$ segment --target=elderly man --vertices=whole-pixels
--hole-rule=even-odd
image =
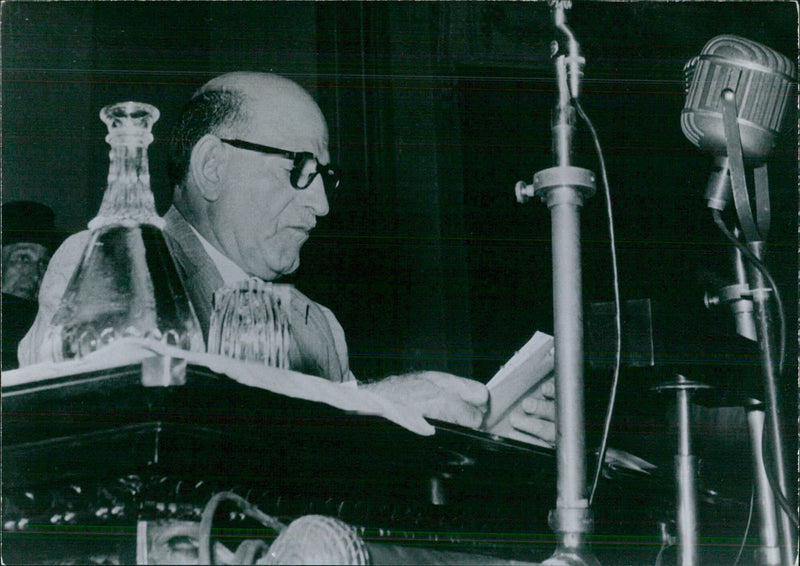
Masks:
[[[214,290],[252,276],[271,282],[298,269],[300,250],[319,218],[330,211],[326,193],[339,185],[336,170],[329,165],[328,133],[325,119],[312,97],[296,83],[274,74],[238,72],[214,78],[196,92],[182,114],[170,143],[170,176],[174,188],[173,205],[165,215],[165,236],[207,339]],[[472,427],[480,427],[489,397],[484,384],[441,372],[418,372],[358,385],[390,399],[418,407],[426,416]],[[350,371],[344,332],[332,312],[293,290],[290,319],[296,346],[291,368],[339,382],[357,382]],[[87,237],[78,234],[70,239],[54,258],[43,285],[37,322],[19,349],[22,364],[40,361],[37,348]],[[519,429],[552,442],[554,435],[550,404],[544,411],[547,421],[527,414],[523,408],[514,420]],[[522,407],[541,411],[541,401],[532,398]]]
[[[2,205],[2,337],[3,345],[2,370],[18,368],[17,347],[21,339],[31,326],[37,311],[37,297],[42,279],[53,251],[58,244],[54,222],[54,212],[44,204],[31,201],[13,201]]]

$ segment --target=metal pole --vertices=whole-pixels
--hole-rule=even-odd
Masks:
[[[551,211],[553,251],[553,279],[554,333],[558,338],[555,344],[555,361],[557,417],[559,470],[563,470],[558,479],[559,501],[569,508],[586,507],[585,465],[584,401],[582,282],[580,259],[580,231],[578,209],[584,199],[571,187],[561,187],[548,192],[547,204]]]
[[[755,496],[759,512],[760,537],[759,558],[758,563],[763,566],[777,566],[781,564],[781,555],[776,517],[776,511],[774,499],[764,467],[762,447],[765,414],[763,405],[759,404],[747,408],[747,417],[750,436],[755,490]]]
[[[589,554],[584,535],[592,531],[592,522],[586,494],[584,400],[582,282],[581,271],[579,210],[584,198],[575,188],[563,186],[549,190],[545,198],[552,218],[555,360],[557,423],[557,508],[551,515],[551,526],[561,538],[562,551],[578,555]],[[578,563],[595,562],[582,560]]]
[[[685,388],[679,387],[677,391],[677,410],[679,433],[678,452],[675,459],[676,475],[678,487],[678,513],[677,520],[679,546],[680,550],[678,565],[683,566],[696,566],[698,562],[697,543],[697,502],[695,484],[695,458],[692,453],[691,444],[690,415],[690,391]],[[679,383],[686,380],[681,376],[677,377]]]
[[[771,327],[771,319],[769,305],[769,290],[762,272],[753,265],[748,265],[748,274],[754,308],[759,347],[761,353],[762,371],[768,424],[765,437],[769,442],[771,461],[763,464],[772,468],[777,485],[771,487],[778,489],[787,499],[791,498],[787,482],[781,430],[781,410],[778,389],[778,373],[775,366],[775,350]],[[778,515],[778,521],[780,536],[781,563],[789,565],[794,564],[797,533],[787,513],[781,510]],[[762,259],[765,251],[765,243],[760,241],[751,241],[746,245],[757,258]]]
[[[522,202],[535,195],[542,198],[551,212],[552,228],[552,246],[556,408],[557,437],[556,441],[557,463],[557,508],[550,513],[549,524],[560,540],[553,557],[543,564],[574,565],[599,564],[586,543],[586,535],[592,531],[593,521],[586,492],[585,457],[583,319],[580,234],[580,211],[585,199],[593,195],[595,190],[595,179],[592,171],[568,165],[565,139],[571,136],[573,111],[561,104],[557,107],[553,126],[558,166],[540,171],[534,175],[533,184],[518,183],[516,189],[518,200]],[[563,70],[563,62],[556,67]]]
[[[555,25],[567,38],[568,52],[554,58],[559,95],[552,122],[554,167],[536,172],[532,186],[520,181],[516,187],[517,199],[522,202],[535,195],[541,197],[550,210],[552,223],[552,243],[556,410],[557,506],[550,514],[548,522],[560,541],[553,555],[543,565],[600,565],[586,542],[586,534],[592,532],[593,522],[586,492],[586,465],[584,416],[583,329],[580,228],[580,210],[585,200],[596,192],[593,172],[571,165],[572,142],[575,129],[575,110],[571,100],[578,97],[583,63],[578,43],[566,23],[565,10],[571,7],[570,0],[551,0]],[[553,41],[553,56],[558,52],[558,43]]]
[[[562,151],[557,151],[559,166],[535,173],[532,187],[518,185],[518,196],[527,196],[530,189],[544,200],[551,212],[555,364],[556,414],[557,434],[556,442],[557,462],[557,508],[551,512],[549,519],[550,526],[559,537],[559,544],[553,556],[543,564],[574,565],[599,564],[586,543],[586,535],[593,530],[593,521],[586,492],[586,456],[585,449],[583,321],[580,231],[580,210],[585,198],[594,194],[595,182],[593,172],[568,165],[568,159]],[[565,148],[565,144],[559,142],[570,135],[572,112],[560,105],[557,109],[553,127],[557,147]]]
[[[655,386],[654,391],[675,391],[677,396],[677,421],[679,432],[677,452],[674,459],[677,490],[677,520],[679,551],[678,560],[679,566],[695,566],[699,563],[697,545],[698,537],[697,500],[695,484],[696,470],[696,460],[692,453],[690,401],[693,391],[701,389],[711,389],[708,385],[690,380],[677,373],[674,381]]]

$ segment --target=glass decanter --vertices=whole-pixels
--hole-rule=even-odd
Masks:
[[[232,285],[226,286],[216,291],[213,300],[214,308],[210,321],[208,341],[208,353],[217,354],[244,361],[261,363],[276,368],[289,369],[289,358],[292,341],[291,330],[288,313],[291,301],[291,286],[266,282],[256,278],[251,278]]]
[[[110,164],[107,185],[98,214],[88,225],[91,236],[49,327],[44,347],[49,349],[49,357],[56,361],[83,357],[121,337],[147,337],[187,350],[203,351],[204,347],[200,326],[162,234],[164,220],[157,214],[150,182],[147,148],[154,139],[150,129],[160,116],[158,109],[150,105],[136,102],[123,102],[103,108],[99,116],[109,129],[106,140],[110,147]]]

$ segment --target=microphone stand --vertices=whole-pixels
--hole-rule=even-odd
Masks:
[[[771,315],[768,303],[769,299],[768,291],[762,273],[754,266],[748,264],[748,275],[752,294],[764,384],[764,391],[766,402],[766,423],[759,423],[767,427],[764,436],[770,451],[761,450],[762,461],[757,469],[761,480],[761,470],[771,464],[764,462],[763,454],[768,453],[772,460],[771,466],[775,473],[776,483],[773,487],[788,496],[789,492],[785,468],[778,385],[778,375],[775,364],[775,349],[771,325]],[[778,527],[781,564],[793,564],[795,559],[796,532],[786,512],[778,509]],[[757,258],[762,259],[765,245],[764,241],[750,241],[747,246]],[[771,537],[765,541],[763,559],[768,564],[772,563]],[[765,497],[761,512],[766,515],[769,511],[763,506],[769,505],[772,499],[771,491],[762,488]],[[771,517],[765,517],[763,523],[765,533],[774,528]]]
[[[569,56],[560,55],[554,59],[560,99],[553,113],[552,130],[556,166],[535,173],[532,186],[521,181],[516,184],[517,200],[522,203],[534,196],[540,197],[550,209],[552,224],[552,243],[556,410],[557,508],[549,513],[548,521],[558,540],[556,552],[542,564],[563,565],[600,565],[586,542],[586,535],[593,530],[593,520],[587,497],[585,440],[583,322],[579,207],[595,193],[595,178],[593,172],[570,165],[576,112],[571,99],[577,96],[583,58],[578,53],[578,44],[565,22],[564,9],[570,7],[567,2],[556,0],[553,5],[555,26],[568,37]],[[554,56],[558,47],[554,41]]]
[[[751,404],[745,407],[749,429],[753,468],[755,496],[759,512],[759,526],[760,546],[758,554],[758,564],[765,566],[777,566],[782,564],[779,530],[777,524],[777,511],[763,460],[763,435],[765,416],[765,406],[754,399]]]
[[[761,559],[765,564],[772,564],[776,559],[774,548],[775,535],[769,532],[775,528],[770,509],[772,493],[768,490],[761,472],[768,464],[774,472],[775,485],[770,486],[788,499],[789,495],[784,456],[778,383],[779,373],[775,363],[776,357],[771,314],[769,306],[769,293],[778,289],[769,289],[762,271],[750,262],[746,268],[750,297],[753,303],[756,334],[760,350],[767,425],[763,425],[757,415],[751,415],[754,430],[766,426],[764,441],[768,443],[769,451],[763,450],[762,455],[768,452],[772,462],[761,461],[755,464],[760,494],[764,496],[761,503],[762,521],[762,532],[766,537]],[[757,220],[752,215],[747,191],[742,146],[737,117],[737,110],[734,93],[728,89],[722,91],[722,118],[730,168],[730,177],[734,202],[747,247],[758,260],[763,260],[766,246],[765,237],[769,227],[769,211],[766,172],[764,165],[756,173],[756,201],[761,205]],[[795,563],[796,532],[789,516],[784,510],[778,510],[777,522],[780,563],[789,565]]]
[[[689,380],[684,375],[676,374],[673,381],[654,387],[655,391],[675,391],[678,429],[678,448],[674,459],[675,477],[677,489],[677,522],[679,551],[678,566],[695,566],[699,565],[698,545],[697,495],[696,490],[696,458],[692,452],[690,410],[692,392],[711,387],[702,383]]]
[[[779,566],[782,562],[775,501],[767,474],[763,457],[764,451],[763,444],[765,420],[765,407],[763,403],[755,399],[748,398],[744,403],[749,432],[754,483],[754,496],[758,509],[760,544],[758,555],[758,564],[762,566]],[[734,246],[731,255],[736,282],[721,289],[718,295],[705,297],[707,308],[728,303],[734,314],[737,334],[756,343],[758,339],[751,289],[748,283],[747,270],[740,250]],[[727,186],[725,192],[730,192],[730,179],[725,166],[724,170]],[[733,234],[737,239],[740,235],[740,230],[734,229]],[[725,201],[718,201],[724,207]]]

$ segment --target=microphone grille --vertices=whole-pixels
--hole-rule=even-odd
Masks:
[[[796,84],[794,63],[783,55],[757,42],[731,35],[722,35],[709,40],[699,56],[691,59],[684,67],[684,77],[686,100],[681,119],[681,126],[686,137],[696,146],[722,154],[727,153],[722,118],[721,92],[727,88],[734,92],[742,141],[744,157],[756,160],[763,159],[772,149],[776,136],[780,132],[788,104]]]
[[[265,561],[259,561],[259,564],[341,564],[364,565],[371,563],[369,551],[363,540],[356,532],[354,528],[340,520],[333,517],[318,515],[307,515],[295,519],[275,540],[269,548],[268,555]]]

